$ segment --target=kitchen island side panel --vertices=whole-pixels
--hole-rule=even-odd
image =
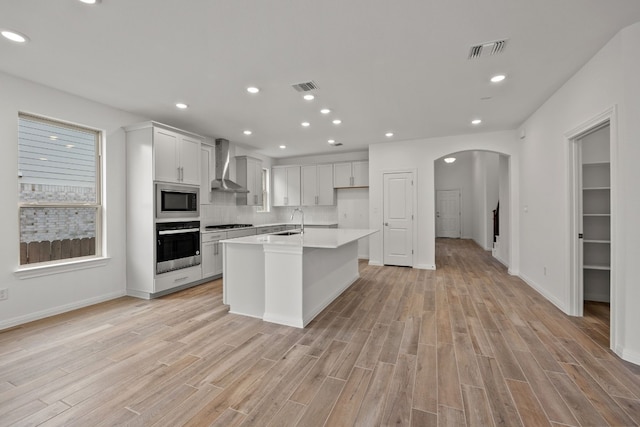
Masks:
[[[248,245],[225,243],[223,247],[224,270],[223,277],[223,293],[224,303],[230,306],[230,313],[239,314],[263,319],[265,308],[265,259],[262,245]]]
[[[301,328],[305,326],[303,319],[303,250],[302,246],[285,246],[264,244],[265,271],[265,307],[263,320],[279,324]]]
[[[305,248],[303,255],[303,321],[305,326],[359,278],[358,261],[358,241],[354,241],[334,249],[316,248]]]

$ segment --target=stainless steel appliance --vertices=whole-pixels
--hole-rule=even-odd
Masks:
[[[184,222],[156,223],[156,274],[160,274],[176,270],[193,266],[200,265],[201,261],[200,246],[200,221],[188,221]]]
[[[215,140],[215,178],[211,183],[211,190],[214,191],[230,192],[235,193],[247,193],[250,191],[241,185],[234,182],[229,179],[229,166],[230,162],[229,145],[229,141],[221,138]]]
[[[156,186],[156,218],[160,219],[167,218],[184,218],[199,217],[199,188],[195,187],[157,183]]]

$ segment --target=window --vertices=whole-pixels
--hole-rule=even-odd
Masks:
[[[95,257],[100,255],[101,209],[100,180],[100,132],[85,128],[28,115],[19,114],[18,165],[20,233],[20,265],[66,260],[81,257]]]

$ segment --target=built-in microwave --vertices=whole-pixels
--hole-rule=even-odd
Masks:
[[[184,218],[199,217],[199,187],[193,187],[156,183],[156,218],[160,219],[165,218]]]

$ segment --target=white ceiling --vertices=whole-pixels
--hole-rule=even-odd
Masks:
[[[364,149],[372,143],[516,128],[624,26],[640,21],[640,0],[379,0],[104,0],[97,6],[84,5],[77,0],[1,0],[0,5],[0,28],[10,28],[26,34],[32,39],[26,46],[0,40],[0,70],[8,73],[201,134],[254,147],[272,158]],[[470,45],[509,38],[504,54],[468,61]],[[317,82],[316,99],[308,103],[290,85],[311,80]],[[498,85],[487,81],[495,73],[505,73],[508,79]],[[249,95],[245,89],[252,84],[262,89],[258,95]],[[173,105],[185,101],[191,108],[180,112]],[[318,112],[323,106],[334,110],[326,117]],[[333,148],[326,141],[331,138],[344,144]],[[482,118],[481,126],[469,125],[472,118]],[[330,122],[334,117],[344,121],[339,127]],[[396,134],[391,140],[383,135],[389,130]],[[242,135],[245,128],[254,131],[251,136]],[[303,129],[301,121],[309,121],[312,125]]]

